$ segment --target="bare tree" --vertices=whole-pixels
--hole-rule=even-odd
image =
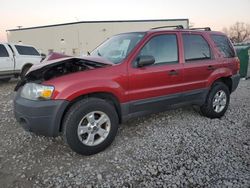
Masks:
[[[248,24],[246,24],[242,22],[236,22],[235,24],[228,28],[223,28],[223,32],[227,34],[234,44],[235,43],[240,43],[245,41],[249,39],[250,39],[250,25]]]

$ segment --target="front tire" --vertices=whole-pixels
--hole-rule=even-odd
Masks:
[[[218,118],[222,117],[225,113],[228,107],[230,100],[230,93],[229,89],[224,83],[220,82],[215,82],[217,83],[214,83],[207,97],[205,104],[203,104],[200,108],[201,114],[205,116],[213,119],[214,118]]]
[[[80,154],[85,155],[90,155],[95,154],[107,148],[111,144],[115,137],[118,129],[118,124],[119,122],[117,113],[113,105],[102,99],[96,98],[86,98],[74,104],[69,110],[66,114],[64,120],[63,125],[63,129],[64,137],[66,141],[72,150]]]

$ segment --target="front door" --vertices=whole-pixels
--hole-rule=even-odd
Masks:
[[[182,64],[179,62],[178,43],[177,35],[169,33],[168,34],[164,34],[153,36],[149,39],[141,49],[134,61],[130,64],[128,69],[129,73],[129,98],[132,103],[130,107],[130,113],[134,113],[140,111],[144,111],[153,110],[148,108],[160,108],[167,105],[171,103],[176,103],[178,100],[182,91],[181,85],[183,72],[182,69]],[[136,66],[137,60],[142,56],[153,56],[155,60],[155,64],[141,67]]]

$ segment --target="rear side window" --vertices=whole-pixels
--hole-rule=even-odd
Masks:
[[[9,57],[9,55],[4,45],[0,44],[0,57]]]
[[[149,55],[154,57],[155,59],[155,64],[170,63],[178,63],[178,53],[177,38],[175,34],[168,34],[166,35],[161,35],[153,37],[142,49],[140,53],[140,55]]]
[[[201,35],[193,34],[183,34],[183,40],[184,50],[185,60],[186,62],[190,61],[201,60],[211,59],[211,53],[210,48],[207,42]]]
[[[17,50],[20,55],[29,55],[40,56],[40,55],[36,49],[32,47],[25,46],[15,45],[15,46]]]
[[[218,48],[221,53],[222,53],[225,58],[229,58],[237,56],[236,55],[233,49],[230,44],[229,40],[226,36],[220,35],[212,35],[211,37],[215,44]]]

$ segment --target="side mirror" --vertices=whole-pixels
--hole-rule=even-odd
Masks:
[[[140,67],[151,65],[155,63],[155,58],[153,56],[147,55],[142,55],[144,56],[139,56],[137,60],[137,66]]]

